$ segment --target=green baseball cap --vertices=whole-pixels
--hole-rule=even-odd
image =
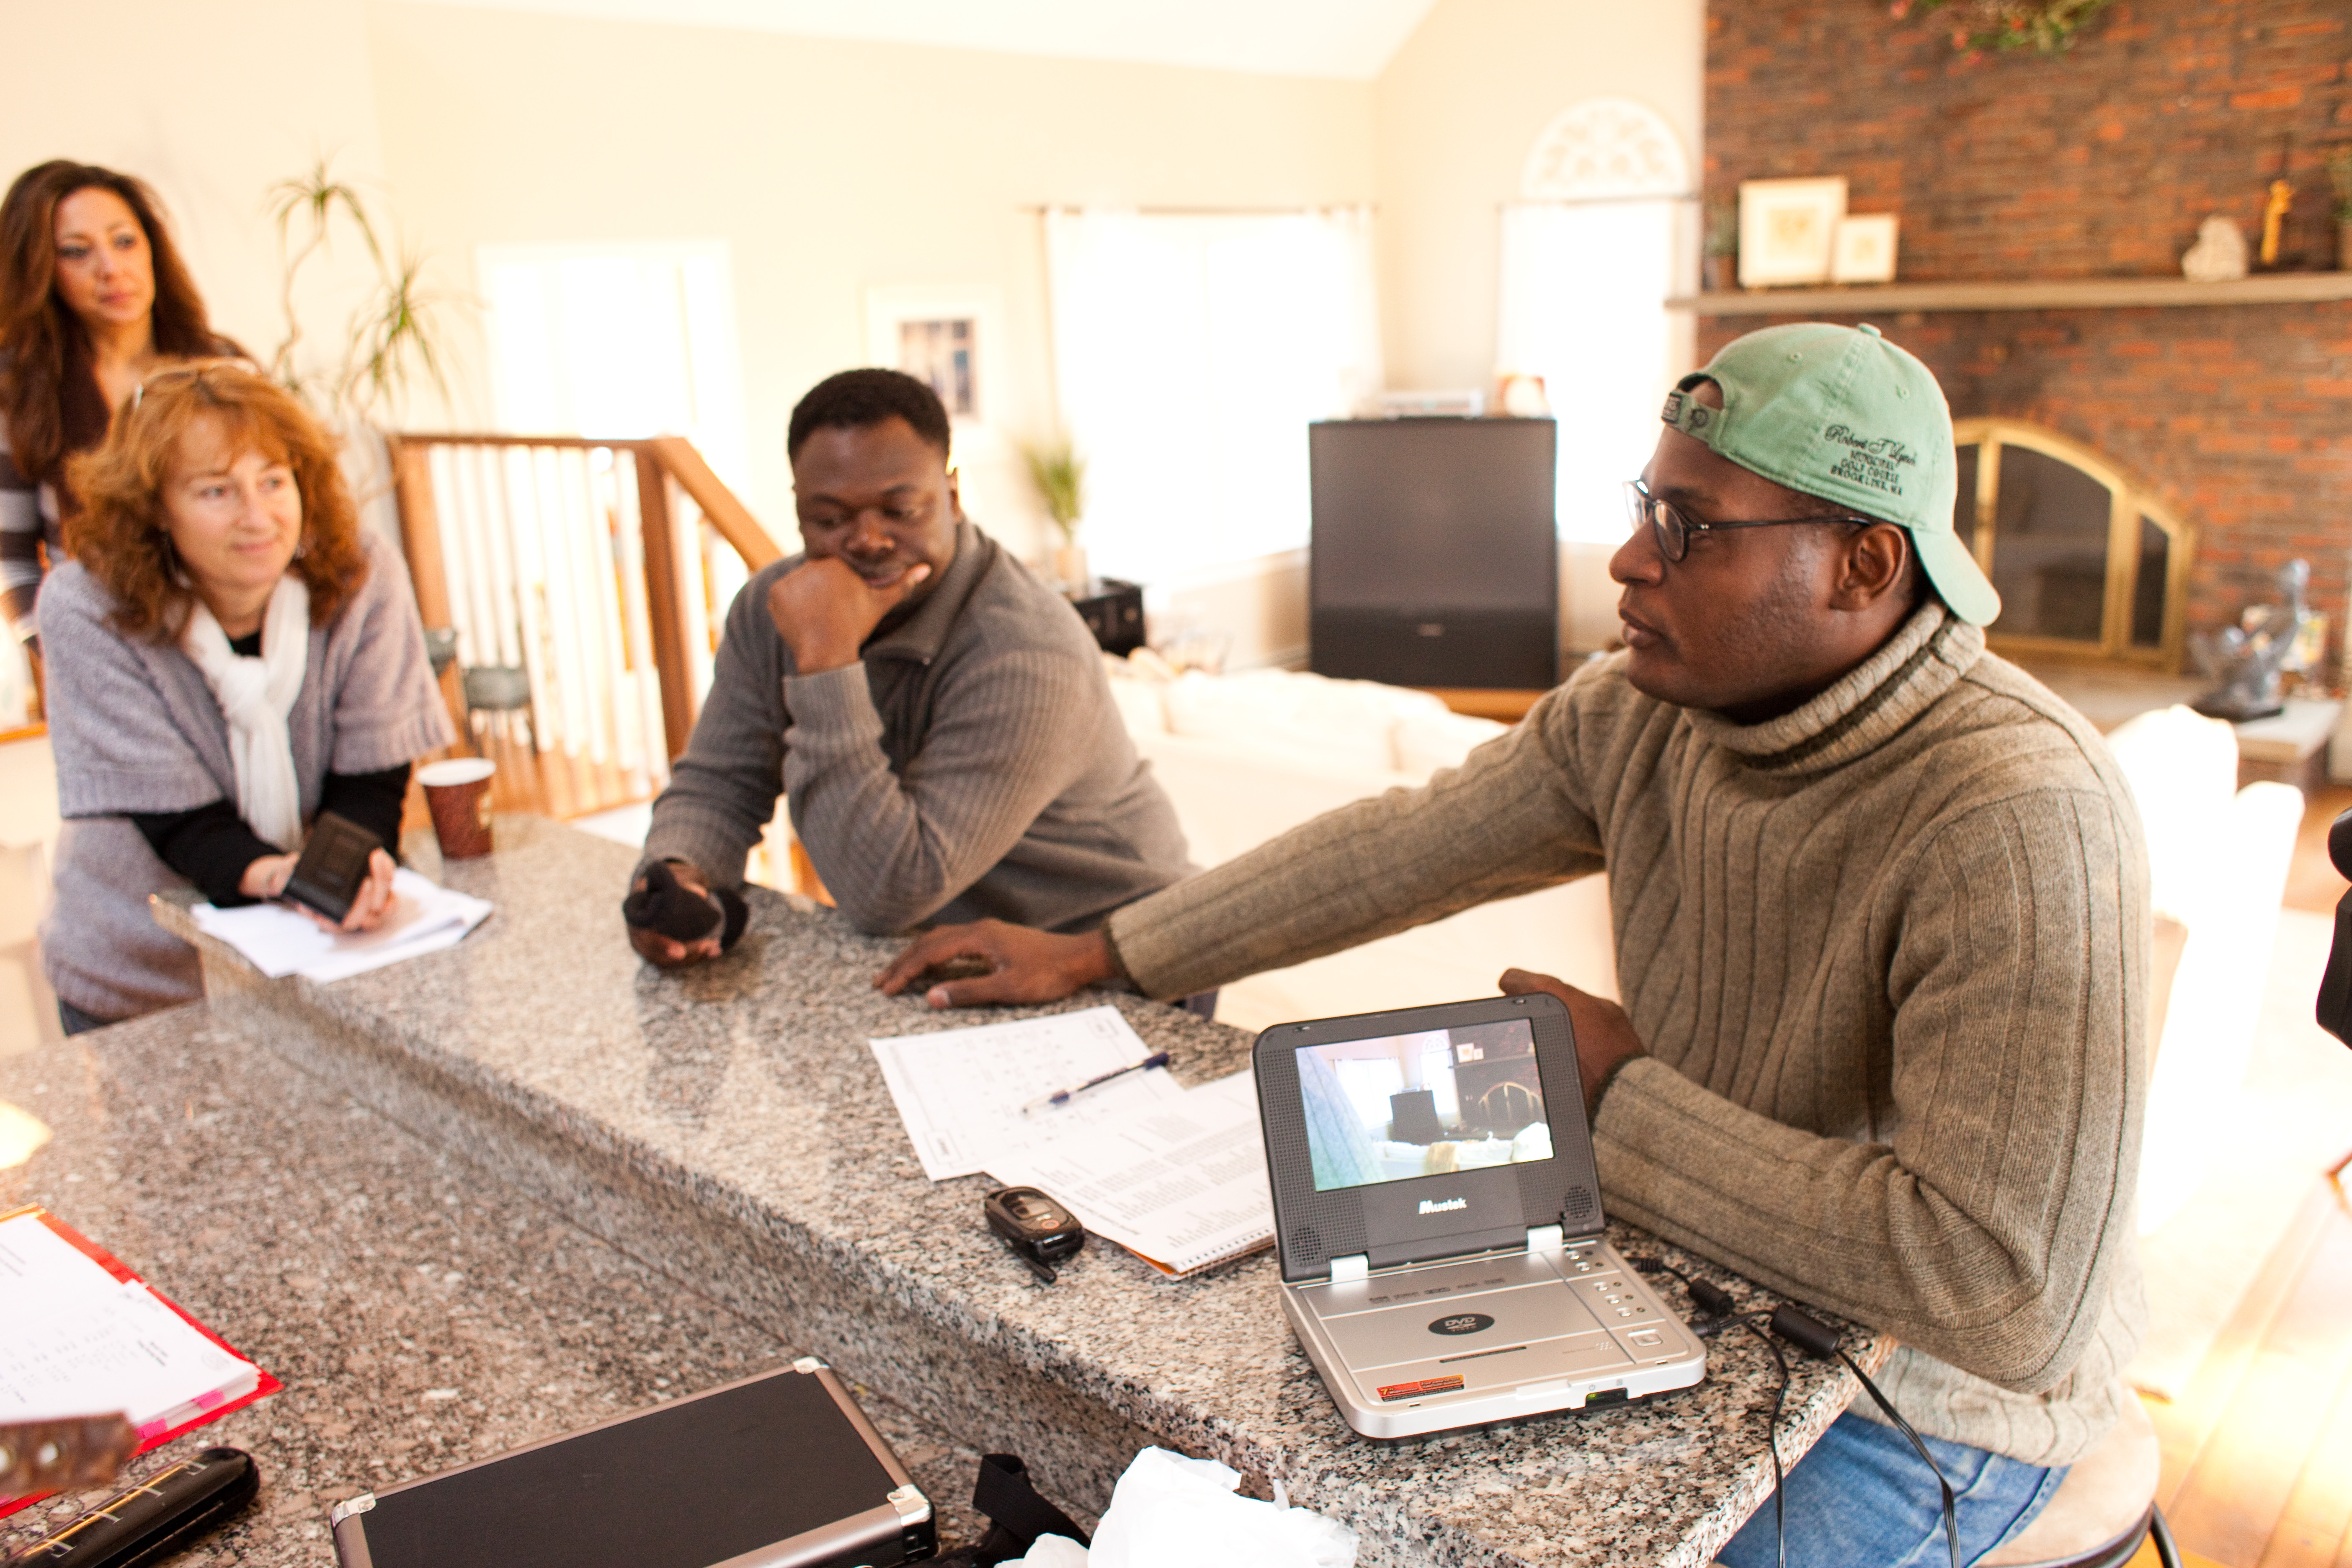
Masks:
[[[2000,596],[1954,531],[1957,459],[1948,407],[1934,375],[1916,357],[1884,338],[1875,327],[1801,323],[1765,328],[1731,342],[1703,369],[1683,378],[1665,402],[1661,418],[1734,463],[1793,489],[1904,527],[1910,534],[1923,568],[1946,605],[1964,621],[1986,626],[2000,613]],[[1707,408],[1690,394],[1706,380],[1720,388],[1723,408]]]

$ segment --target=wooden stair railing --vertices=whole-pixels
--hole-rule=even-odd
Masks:
[[[425,626],[456,631],[458,655],[443,679],[456,713],[465,716],[461,668],[520,669],[529,689],[530,752],[585,758],[622,781],[596,795],[604,804],[649,797],[689,738],[733,582],[781,558],[782,550],[688,440],[674,437],[626,439],[475,434],[404,434],[388,441],[404,552]]]

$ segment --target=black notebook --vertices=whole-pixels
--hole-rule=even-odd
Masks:
[[[793,1366],[335,1506],[331,1517],[341,1568],[761,1568],[835,1563],[891,1565],[929,1556],[936,1543],[930,1505],[834,1373],[811,1358]]]

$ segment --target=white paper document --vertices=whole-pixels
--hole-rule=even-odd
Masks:
[[[1276,1233],[1253,1075],[1246,1069],[1145,1112],[992,1152],[985,1167],[998,1181],[1039,1188],[1068,1208],[1089,1229],[1179,1276],[1269,1244]]]
[[[258,1368],[210,1342],[140,1283],[120,1281],[30,1213],[0,1223],[0,1424],[122,1412],[144,1438],[197,1413],[248,1393],[258,1384]]]
[[[226,910],[205,903],[192,910],[200,930],[230,944],[271,979],[295,973],[325,983],[454,946],[492,912],[491,902],[439,886],[404,868],[394,873],[394,906],[378,928],[343,935],[323,930],[307,913],[274,902]]]
[[[1041,1098],[1141,1060],[1152,1053],[1114,1006],[1104,1006],[1040,1018],[868,1041],[928,1177],[935,1181],[981,1173],[989,1152],[1019,1147],[1034,1139],[1063,1134],[1073,1129],[1133,1118],[1185,1094],[1163,1068],[1133,1072],[1073,1097],[1067,1103],[1024,1114],[1024,1107]]]

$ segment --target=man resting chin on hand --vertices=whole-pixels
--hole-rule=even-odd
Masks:
[[[1121,724],[1093,639],[1065,600],[966,520],[949,468],[949,417],[928,385],[894,371],[857,369],[827,378],[794,408],[787,441],[805,552],[758,573],[730,609],[704,710],[654,815],[624,913],[635,951],[663,967],[715,957],[740,932],[744,860],[785,793],[797,835],[840,909],[860,930],[880,935],[932,921],[996,918],[1059,932],[1093,930],[1110,910],[1174,882],[1191,869],[1173,811]]]

